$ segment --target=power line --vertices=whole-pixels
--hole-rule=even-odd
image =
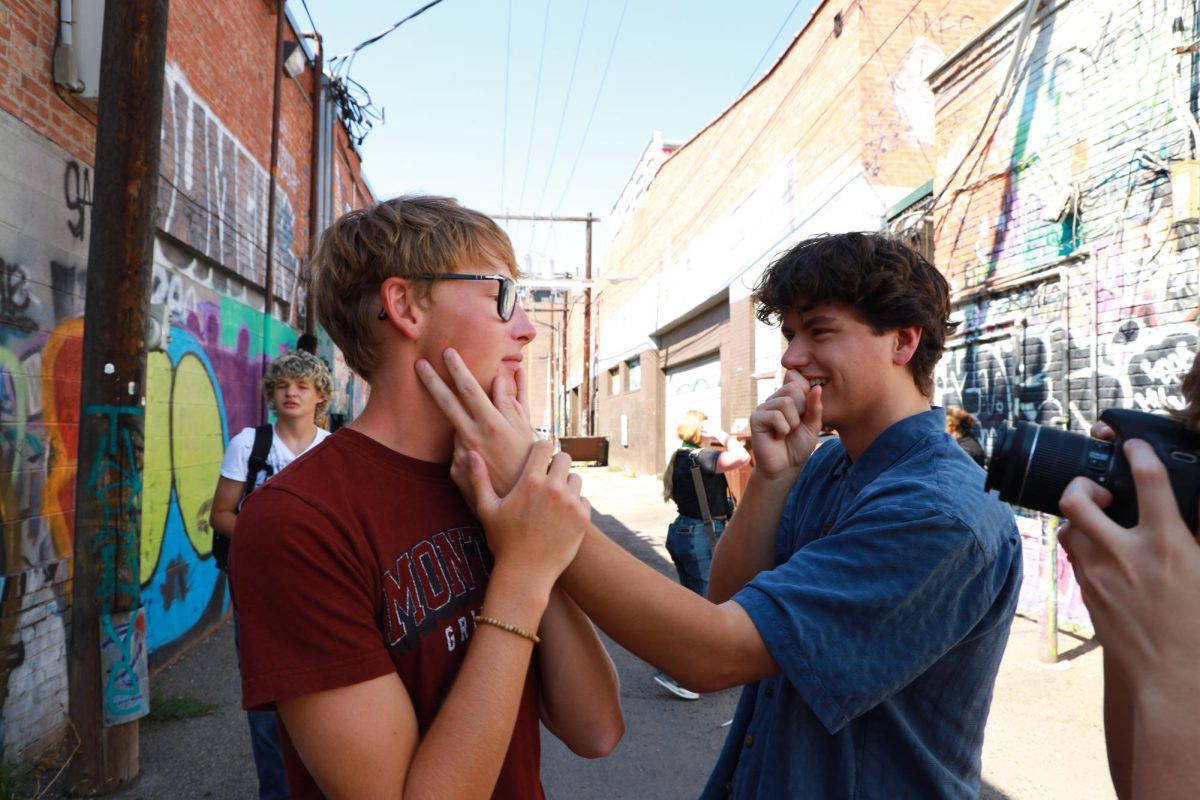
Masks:
[[[572,93],[574,79],[585,32],[590,4],[590,0],[586,0],[581,23],[575,52],[560,120],[544,185],[535,209],[540,211],[546,195],[553,171],[557,154],[562,137],[562,133]]]
[[[311,28],[315,33],[318,29],[318,28],[308,7],[307,0],[301,0],[305,13],[309,20]]]
[[[350,50],[335,56],[330,61],[331,63],[338,62],[348,57],[352,60],[357,53],[368,46],[381,40],[405,23],[444,1],[445,0],[433,0],[415,11],[397,22],[388,28],[360,43]]]
[[[797,0],[770,41],[760,57],[738,93],[739,96],[743,94],[760,68],[763,62],[771,51],[774,46],[776,41],[783,32],[787,26],[802,0]]]
[[[505,81],[504,100],[504,111],[502,135],[500,206],[501,210],[505,209],[506,167],[507,163],[507,140],[509,113],[509,100],[511,57],[512,11],[512,0],[508,0],[507,9]]]
[[[536,129],[536,121],[540,99],[540,89],[541,85],[550,14],[550,0],[546,0],[542,40],[541,44],[538,70],[530,131],[525,162],[524,174],[518,207],[523,209],[532,152]]]
[[[556,205],[555,210],[561,206],[567,193],[586,144],[588,135],[602,94],[606,79],[620,35],[628,5],[628,0],[624,0],[621,12],[608,55],[594,102],[586,124],[579,148],[573,162],[561,197]]]

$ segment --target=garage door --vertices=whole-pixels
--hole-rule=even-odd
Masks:
[[[696,362],[686,367],[667,371],[666,377],[665,420],[665,453],[670,453],[679,447],[679,440],[676,434],[676,429],[684,414],[690,410],[697,410],[706,414],[715,425],[721,425],[721,377],[720,360],[719,356],[700,362]]]

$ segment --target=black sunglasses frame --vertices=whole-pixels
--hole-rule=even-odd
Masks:
[[[507,322],[511,319],[515,310],[518,294],[517,282],[511,277],[495,274],[436,273],[436,274],[414,276],[413,280],[497,280],[500,284],[497,300],[497,313],[502,321]],[[387,319],[386,308],[382,308],[379,313],[377,319],[382,320]]]

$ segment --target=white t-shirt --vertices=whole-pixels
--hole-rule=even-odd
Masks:
[[[246,480],[250,457],[255,438],[255,427],[247,427],[231,439],[226,449],[220,471],[222,477],[241,482]],[[266,459],[272,475],[277,474],[300,455],[318,444],[331,434],[328,430],[317,427],[314,439],[303,452],[294,454],[282,441],[273,427],[272,444]],[[269,476],[260,473],[258,485],[262,484]]]

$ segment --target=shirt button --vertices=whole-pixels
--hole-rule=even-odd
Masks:
[[[730,781],[725,784],[725,788],[727,792],[732,793],[732,782]]]
[[[748,748],[753,746],[754,739],[752,735],[746,735],[744,742],[746,747]]]
[[[765,690],[765,696],[768,698],[773,698],[775,693],[773,687],[767,687]]]

